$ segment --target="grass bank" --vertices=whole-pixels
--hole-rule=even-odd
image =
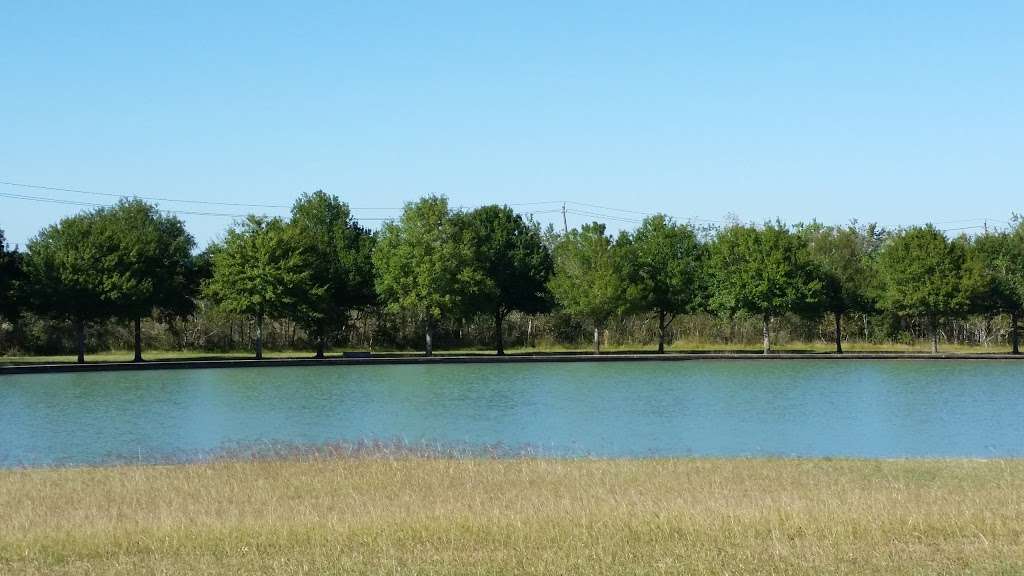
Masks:
[[[253,358],[253,353],[248,351],[214,352],[191,350],[175,351],[154,350],[143,352],[147,361],[249,360]],[[679,342],[665,348],[668,353],[703,353],[708,352],[761,354],[761,349],[755,345],[706,343],[702,342]],[[930,343],[906,344],[883,344],[851,342],[844,344],[844,351],[850,353],[894,353],[923,354],[930,353]],[[0,365],[67,364],[76,363],[75,355],[2,355],[0,359]],[[834,350],[834,344],[817,342],[796,342],[772,346],[775,352],[831,354]],[[1010,347],[999,346],[945,345],[939,349],[943,354],[1010,354]],[[539,347],[506,349],[508,354],[591,353],[593,348],[565,346],[547,346]],[[91,353],[86,356],[87,363],[131,362],[134,353],[129,350],[113,350]],[[263,352],[267,359],[304,359],[313,357],[313,350],[275,350]],[[614,345],[602,348],[602,353],[654,353],[657,345]],[[493,350],[480,348],[435,350],[435,355],[495,355]],[[374,354],[421,356],[423,351],[407,350],[375,350]],[[341,356],[345,350],[337,349],[329,351],[328,356]]]
[[[298,461],[235,461],[165,466],[0,470],[0,573],[7,574],[776,574],[1019,574],[1024,570],[1024,461],[638,460],[426,459],[345,458]]]

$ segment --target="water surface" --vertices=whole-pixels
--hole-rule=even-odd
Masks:
[[[136,457],[145,460],[213,453],[231,445],[282,442],[304,444],[375,439],[467,446],[499,445],[554,456],[712,456],[991,457],[1024,456],[1024,364],[1011,361],[815,361],[811,360],[733,361],[699,360],[678,362],[496,364],[296,367],[26,375],[0,377],[0,466],[94,463]]]

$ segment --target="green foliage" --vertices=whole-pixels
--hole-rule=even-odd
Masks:
[[[872,273],[871,251],[873,240],[877,235],[874,225],[859,229],[855,226],[826,226],[817,222],[799,227],[797,233],[805,241],[810,259],[816,266],[822,281],[821,306],[825,311],[837,314],[845,314],[851,312],[866,312],[871,309]]]
[[[637,313],[617,324],[610,333],[658,335],[660,350],[674,316],[711,309],[729,318],[708,320],[726,342],[737,337],[736,314],[755,316],[761,323],[767,349],[769,320],[795,313],[776,324],[781,338],[810,340],[822,337],[822,311],[832,312],[838,352],[844,330],[867,338],[913,340],[930,328],[934,336],[940,326],[951,342],[1000,340],[1015,330],[1024,311],[1024,223],[1015,217],[1015,230],[949,240],[933,227],[907,229],[892,237],[873,226],[827,226],[814,222],[791,231],[781,224],[726,227],[706,244],[700,232],[660,215],[647,218],[638,229],[613,241],[596,222],[564,234],[550,224],[545,230],[507,207],[486,206],[467,213],[451,211],[444,197],[429,197],[408,205],[399,221],[386,224],[376,238],[353,219],[347,205],[320,191],[298,198],[289,221],[252,217],[231,229],[223,242],[193,257],[193,241],[180,221],[137,199],[66,218],[40,232],[23,255],[6,248],[0,231],[0,313],[5,319],[5,347],[62,349],[61,337],[39,337],[47,331],[60,334],[73,322],[80,345],[87,322],[93,348],[123,341],[97,335],[117,332],[119,320],[154,317],[180,342],[207,342],[212,334],[221,347],[247,341],[248,326],[237,315],[277,319],[270,328],[274,334],[289,334],[289,345],[351,341],[350,331],[360,332],[360,346],[387,341],[386,346],[408,346],[416,322],[426,322],[429,343],[434,328],[445,345],[481,343],[492,334],[484,313],[494,319],[500,352],[503,322],[510,313],[504,337],[534,343],[539,329],[571,341],[580,337],[583,323],[602,329],[619,313]],[[195,309],[198,284],[207,298],[219,305],[219,329],[177,326]],[[689,319],[686,330],[703,338],[708,333]],[[378,295],[387,310],[355,311],[374,304]],[[535,317],[559,303],[555,317]],[[259,341],[263,325],[254,326]]]
[[[204,286],[204,294],[215,302],[225,311],[252,316],[259,319],[284,316],[297,302],[296,288],[307,286],[310,273],[306,268],[302,252],[291,241],[285,224],[280,218],[250,217],[229,229],[223,242],[211,248],[212,275]],[[324,287],[312,287],[313,291],[322,291]]]
[[[937,351],[937,325],[940,319],[961,316],[967,312],[979,280],[967,263],[967,246],[965,242],[948,240],[942,232],[929,225],[924,227],[913,227],[899,232],[892,237],[881,252],[878,267],[883,287],[880,302],[881,308],[905,318],[919,318],[927,321],[933,333],[933,351]]]
[[[660,214],[646,218],[638,229],[631,234],[623,233],[618,239],[618,248],[621,252],[626,284],[626,299],[631,310],[664,313],[672,316],[699,310],[706,301],[706,283],[704,273],[706,249],[691,226],[678,224],[668,217]]]
[[[622,311],[625,304],[626,285],[617,251],[610,237],[606,236],[604,225],[595,222],[570,231],[561,238],[554,250],[554,275],[548,285],[556,300],[567,313],[587,320],[596,328],[602,328],[612,316]]]
[[[302,256],[302,266],[308,273],[302,286],[297,286],[295,303],[290,314],[299,324],[322,341],[341,329],[350,310],[370,305],[374,301],[372,260],[373,235],[353,220],[348,206],[335,196],[318,191],[312,194],[303,194],[292,207],[292,215],[288,226],[292,241]]]
[[[507,206],[501,207],[491,204],[461,215],[458,222],[463,228],[473,249],[474,258],[489,282],[478,295],[476,302],[481,312],[506,314],[515,310],[530,313],[542,312],[548,309],[552,301],[546,287],[553,270],[553,262],[550,252],[544,244],[539,225],[522,217]]]
[[[464,230],[457,223],[444,197],[430,196],[406,205],[399,221],[386,223],[383,227],[373,253],[377,293],[391,311],[403,310],[413,313],[428,323],[446,316],[464,313],[476,295],[493,289],[474,258],[474,251]]]
[[[973,294],[972,310],[984,314],[998,314],[1003,313],[1020,315],[1024,310],[1024,223],[1020,223],[1014,231],[988,233],[975,237],[968,246],[967,261],[974,274],[978,275],[978,288]]]
[[[21,278],[22,272],[21,254],[8,248],[5,239],[4,232],[0,228],[0,318],[12,319],[18,315],[19,303],[17,296],[17,286]]]
[[[58,223],[44,229],[28,243],[28,254],[25,261],[26,287],[25,291],[32,309],[40,315],[59,320],[90,321],[113,315],[114,309],[109,290],[112,284],[101,264],[109,255],[110,247],[103,242],[104,233],[98,218],[92,213],[83,213],[63,219]]]
[[[497,354],[504,354],[502,327],[503,319],[513,311],[536,313],[550,309],[552,302],[547,286],[553,270],[552,257],[545,243],[538,224],[526,220],[507,206],[490,205],[457,215],[457,222],[473,250],[474,261],[485,277],[485,281],[469,305],[475,311],[490,315],[494,318]]]
[[[99,235],[98,241],[108,248],[99,263],[105,275],[106,297],[110,300],[115,315],[124,319],[134,319],[150,315],[157,308],[169,316],[185,316],[194,309],[193,298],[197,289],[192,268],[192,252],[195,243],[179,218],[160,213],[156,207],[138,199],[120,201],[116,206],[96,210],[92,217],[96,219],[96,230]]]
[[[728,315],[743,312],[766,318],[777,316],[791,311],[812,307],[822,299],[822,281],[801,237],[792,233],[781,223],[769,223],[761,227],[734,225],[722,230],[713,243],[709,265],[712,288],[711,307]]]

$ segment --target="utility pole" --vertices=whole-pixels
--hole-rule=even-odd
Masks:
[[[563,218],[563,225],[564,233],[568,233],[566,214],[566,206],[564,202],[563,203],[561,210]]]

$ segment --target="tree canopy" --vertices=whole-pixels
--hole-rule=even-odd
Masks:
[[[944,234],[932,225],[913,227],[900,231],[890,238],[880,255],[878,268],[883,287],[880,299],[880,307],[903,317],[923,319],[927,322],[932,336],[932,352],[938,352],[938,323],[941,319],[961,315],[967,312],[977,280],[967,274],[965,243],[948,240]]]
[[[988,233],[977,236],[971,241],[968,251],[968,265],[978,276],[978,287],[973,293],[972,310],[987,315],[1006,314],[1011,317],[1010,330],[1011,350],[1015,354],[1019,353],[1019,320],[1024,311],[1024,222],[1018,222],[1014,230],[1009,231]]]
[[[474,307],[481,312],[493,315],[495,320],[496,348],[499,355],[504,354],[502,323],[507,314],[516,310],[528,313],[536,313],[548,310],[552,304],[547,285],[553,271],[552,257],[544,242],[538,224],[525,219],[508,207],[492,205],[482,207],[461,215],[460,224],[465,230],[476,262],[485,279],[473,302]]]
[[[623,232],[620,236],[618,242],[624,268],[626,302],[631,311],[652,312],[658,317],[658,352],[663,353],[667,328],[677,315],[696,311],[704,305],[707,296],[704,269],[707,248],[700,242],[694,229],[690,225],[678,224],[668,217],[660,214],[645,218],[639,228],[631,234]]]
[[[101,269],[105,279],[105,295],[112,307],[112,313],[119,318],[134,321],[134,355],[136,361],[142,361],[140,321],[158,309],[168,316],[182,316],[191,313],[197,287],[194,282],[192,251],[196,243],[177,217],[163,214],[154,206],[138,199],[121,201],[113,207],[97,209],[92,215],[99,235],[98,242],[105,247],[103,257],[95,264]]]
[[[835,352],[841,353],[850,332],[862,322],[865,341],[916,339],[929,332],[935,351],[940,337],[952,342],[1007,342],[1018,353],[1024,302],[1024,221],[1014,215],[1010,229],[951,237],[931,225],[890,231],[875,226],[773,223],[698,229],[663,215],[646,216],[637,228],[612,235],[596,221],[573,230],[548,224],[545,228],[507,206],[488,205],[468,211],[451,209],[446,198],[434,195],[406,205],[399,220],[385,222],[377,234],[361,226],[338,197],[319,191],[298,197],[288,219],[251,216],[235,224],[203,253],[193,255],[194,243],[181,220],[137,198],[67,217],[39,232],[22,253],[6,247],[0,230],[0,309],[5,337],[0,349],[52,353],[69,348],[61,323],[74,325],[79,360],[83,362],[87,332],[91,346],[123,347],[131,340],[126,321],[134,323],[136,361],[142,358],[142,326],[152,345],[232,350],[255,343],[258,358],[264,350],[264,319],[271,319],[269,341],[314,347],[321,358],[330,342],[407,347],[422,328],[431,355],[436,331],[464,346],[484,346],[493,333],[496,352],[503,355],[508,340],[529,346],[535,333],[562,343],[577,343],[592,326],[596,353],[613,331],[620,341],[646,345],[656,321],[658,352],[671,340],[673,321],[697,337],[747,341],[759,331],[767,354],[772,346],[772,331],[810,343],[834,329]]]
[[[816,222],[798,227],[798,234],[805,242],[811,261],[816,265],[822,285],[820,304],[822,310],[833,315],[835,326],[835,344],[837,353],[842,353],[842,318],[844,314],[855,312],[866,312],[872,307],[871,292],[872,275],[870,253],[876,232],[873,226],[860,231],[856,226],[826,226]]]
[[[21,257],[20,253],[15,250],[10,250],[6,242],[4,232],[0,228],[0,319],[4,318],[11,319],[17,316],[20,303],[17,298],[16,291],[17,284],[20,279],[22,270]]]
[[[711,306],[724,314],[743,312],[762,318],[763,350],[766,355],[770,350],[770,322],[772,317],[803,308],[813,307],[822,298],[822,282],[812,262],[803,239],[780,223],[768,223],[761,227],[734,225],[721,230],[713,243],[709,264],[712,289]]]
[[[302,257],[302,267],[309,273],[304,278],[304,285],[297,287],[291,316],[315,338],[317,346],[316,356],[322,358],[328,339],[342,329],[350,311],[374,303],[372,254],[373,236],[352,218],[349,207],[335,196],[318,191],[312,194],[303,194],[293,205],[288,226],[292,240]]]
[[[474,252],[463,227],[459,226],[450,209],[446,197],[430,196],[406,205],[399,221],[386,223],[381,230],[373,255],[377,291],[389,309],[406,311],[415,314],[425,325],[425,352],[432,355],[434,323],[444,316],[465,313],[473,298],[482,292],[493,289],[474,257]]]
[[[586,319],[591,323],[594,329],[594,353],[600,353],[600,332],[611,317],[622,311],[625,304],[625,281],[622,274],[623,269],[612,239],[606,235],[604,225],[596,222],[569,231],[561,238],[554,250],[554,275],[549,284],[549,288],[557,301],[567,313]]]
[[[307,285],[310,271],[306,269],[302,252],[291,240],[284,221],[279,218],[250,216],[229,229],[223,242],[211,248],[212,276],[205,284],[204,293],[226,311],[248,315],[255,319],[256,333],[255,351],[257,359],[262,358],[262,331],[264,318],[286,316],[298,300],[296,290]],[[316,286],[307,289],[322,291],[323,287]]]
[[[27,286],[25,293],[29,295],[29,304],[36,313],[53,319],[72,321],[75,327],[78,362],[83,364],[85,355],[85,328],[87,323],[114,315],[114,306],[111,298],[110,281],[104,266],[99,265],[108,255],[110,247],[102,241],[105,234],[95,213],[82,213],[61,220],[56,224],[44,229],[28,243],[25,270]]]

